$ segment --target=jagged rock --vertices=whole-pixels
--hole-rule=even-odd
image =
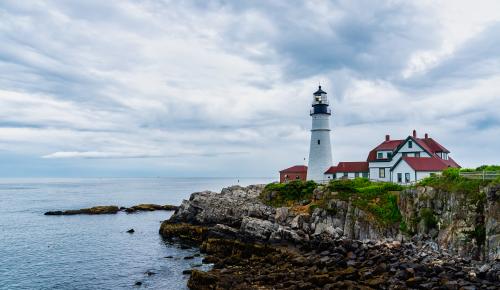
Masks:
[[[263,240],[268,240],[271,234],[277,230],[278,230],[279,226],[267,220],[263,220],[255,218],[249,217],[244,217],[241,223],[240,231],[245,234],[249,235],[252,237]]]
[[[170,219],[171,222],[186,222],[194,224],[210,225],[223,224],[235,227],[239,227],[244,217],[252,217],[266,219],[275,214],[275,209],[262,203],[258,198],[259,194],[263,190],[263,185],[254,185],[249,187],[234,186],[224,189],[219,193],[208,191],[193,193],[189,200],[184,200],[175,214]]]
[[[276,209],[275,220],[278,224],[284,224],[286,221],[288,217],[288,213],[289,211],[287,207],[281,207]]]
[[[500,260],[500,185],[492,186],[486,190],[486,203],[484,212],[485,218],[484,222],[485,226],[485,231],[486,235],[485,240],[485,245],[486,259],[490,261],[496,261]]]
[[[498,200],[500,185],[495,185],[481,189],[477,196],[460,192],[448,192],[427,186],[408,189],[401,193],[398,205],[409,231],[428,240],[432,239],[436,241],[437,248],[459,256],[477,260],[481,259],[492,261],[500,258],[500,226],[498,222],[500,218],[500,204]],[[481,195],[486,196],[485,200],[481,202]]]

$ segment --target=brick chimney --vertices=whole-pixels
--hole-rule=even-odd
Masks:
[[[425,133],[425,139],[428,139],[428,133]]]
[[[390,135],[386,135],[385,137],[385,141],[390,141]]]
[[[417,138],[417,133],[415,129],[413,131],[413,138]]]

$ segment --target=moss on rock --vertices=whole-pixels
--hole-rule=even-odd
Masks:
[[[161,225],[159,232],[164,238],[169,239],[179,239],[184,241],[193,242],[198,243],[196,244],[201,244],[207,232],[207,228],[202,226],[193,225],[185,223],[172,223],[168,221],[164,221]]]

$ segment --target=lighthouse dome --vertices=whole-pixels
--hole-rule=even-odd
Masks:
[[[322,90],[321,86],[320,84],[317,91],[312,94],[315,96],[321,96],[323,94],[327,94],[326,92]]]

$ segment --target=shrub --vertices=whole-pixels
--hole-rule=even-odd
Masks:
[[[460,169],[458,168],[448,168],[444,170],[443,169],[442,175],[449,180],[459,180],[460,178]]]
[[[477,166],[476,171],[500,171],[500,165],[483,165],[478,167]]]
[[[302,181],[298,180],[296,181],[292,181],[288,183],[273,183],[266,185],[266,186],[261,194],[261,198],[266,204],[274,206],[280,206],[289,205],[289,203],[298,202],[305,200],[311,199],[313,191],[318,185],[313,181]]]

